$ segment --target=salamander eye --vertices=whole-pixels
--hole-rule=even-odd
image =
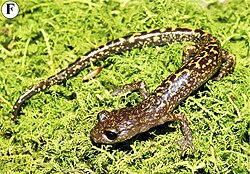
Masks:
[[[108,138],[110,140],[115,140],[118,136],[118,135],[115,130],[108,130],[104,131],[104,133],[107,139]]]
[[[101,111],[101,112],[97,114],[97,118],[99,122],[102,122],[106,120],[109,116],[109,112],[105,110],[103,111]]]

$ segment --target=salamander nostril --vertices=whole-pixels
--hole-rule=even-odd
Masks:
[[[109,131],[105,131],[104,133],[106,137],[110,140],[115,140],[117,138],[118,134],[115,132],[111,130],[107,130]]]

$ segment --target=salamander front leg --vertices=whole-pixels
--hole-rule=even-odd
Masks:
[[[139,82],[128,84],[127,84],[123,86],[118,87],[115,89],[114,90],[112,93],[112,95],[118,96],[119,95],[129,92],[133,91],[138,90],[140,91],[140,95],[141,94],[143,99],[146,99],[148,95],[147,92],[146,85],[144,81],[139,81]]]
[[[214,75],[213,79],[215,80],[219,80],[224,77],[228,75],[233,69],[235,65],[236,61],[236,57],[232,54],[227,52],[228,51],[222,51],[222,65],[218,72]]]
[[[181,148],[182,152],[182,156],[184,155],[187,149],[187,147],[189,147],[193,149],[191,150],[195,150],[195,148],[192,142],[192,136],[191,129],[190,129],[187,121],[184,115],[184,113],[179,113],[181,114],[174,114],[175,119],[179,120],[181,124],[181,129],[184,135],[184,137],[178,140],[176,140],[176,141]]]

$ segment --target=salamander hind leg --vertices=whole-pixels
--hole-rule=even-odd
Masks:
[[[190,129],[187,121],[184,115],[184,113],[179,113],[181,114],[174,114],[175,119],[179,120],[181,124],[181,129],[184,135],[184,137],[178,140],[176,140],[176,142],[181,148],[182,152],[182,156],[184,155],[188,147],[192,148],[192,150],[195,150],[195,148],[192,142],[192,136],[191,129]]]
[[[118,87],[115,89],[114,90],[112,93],[112,95],[118,96],[119,95],[132,91],[139,90],[141,95],[142,95],[142,98],[145,99],[146,99],[148,95],[147,92],[146,85],[144,81],[139,81],[139,82],[128,84],[127,84],[123,86]]]
[[[197,54],[199,50],[199,46],[197,45],[186,45],[183,50],[182,64],[186,64],[189,60]]]
[[[98,68],[92,71],[85,76],[83,78],[83,82],[87,81],[94,77],[100,73],[102,69],[102,67],[98,67]]]
[[[222,51],[222,65],[221,67],[215,75],[214,75],[213,79],[215,80],[219,80],[224,77],[228,75],[233,69],[235,66],[236,61],[236,57],[232,54],[227,52],[228,51]]]

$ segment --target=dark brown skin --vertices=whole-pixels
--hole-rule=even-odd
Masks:
[[[191,41],[196,45],[185,47],[183,58],[183,66],[165,80],[162,83],[149,97],[147,93],[145,85],[143,82],[122,86],[113,93],[118,95],[127,91],[139,89],[144,99],[140,104],[134,107],[130,107],[112,111],[111,112],[105,111],[99,113],[99,123],[91,130],[91,137],[93,141],[97,143],[111,144],[124,141],[138,134],[146,131],[151,128],[169,121],[179,120],[184,136],[181,140],[176,141],[181,146],[183,153],[188,146],[194,149],[192,142],[192,135],[186,119],[183,113],[176,114],[172,111],[187,97],[212,77],[218,80],[228,74],[232,69],[235,63],[235,57],[227,52],[222,50],[217,39],[201,29],[176,28],[167,28],[165,29],[155,30],[147,32],[138,33],[115,40],[97,48],[89,52],[68,67],[57,74],[42,82],[25,93],[19,98],[13,108],[13,120],[15,120],[23,103],[31,97],[42,90],[47,88],[56,83],[59,83],[77,74],[82,70],[90,65],[90,61],[95,62],[110,55],[134,48],[138,48],[144,46],[168,45],[174,42]],[[92,77],[99,73],[101,69],[93,72],[88,76]]]

